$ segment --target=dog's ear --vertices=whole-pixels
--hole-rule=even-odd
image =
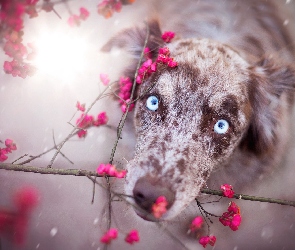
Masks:
[[[148,39],[147,42],[146,47],[150,48],[152,60],[153,59],[157,58],[158,50],[164,43],[161,37],[162,35],[159,24],[158,20],[152,20],[147,23],[139,27],[130,28],[122,31],[112,38],[100,49],[104,52],[109,52],[113,48],[117,48],[124,49],[127,53],[131,54],[134,60],[128,67],[123,74],[133,80],[135,74],[136,66],[142,52],[146,38]],[[147,37],[148,32],[149,34],[148,38]]]
[[[249,129],[241,143],[242,148],[246,149],[258,155],[264,155],[275,150],[278,139],[278,129],[282,120],[282,112],[288,104],[290,109],[293,103],[295,88],[295,69],[290,66],[284,66],[279,64],[279,62],[272,58],[265,58],[258,62],[255,66],[250,68],[249,98],[252,108],[252,117],[250,123]]]

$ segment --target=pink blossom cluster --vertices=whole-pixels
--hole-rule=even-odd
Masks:
[[[165,64],[166,65],[171,68],[177,67],[178,65],[178,64],[174,59],[170,57],[170,51],[168,47],[162,47],[164,48],[160,48],[159,51],[158,57],[156,61],[157,61],[157,63]]]
[[[114,228],[109,229],[101,238],[100,241],[103,243],[107,244],[112,243],[110,242],[118,237],[118,230]]]
[[[99,126],[104,125],[108,122],[108,118],[106,114],[106,112],[102,112],[98,114],[96,119],[91,115],[90,115],[83,113],[82,113],[80,117],[76,120],[76,126],[80,129],[77,134],[79,138],[85,137],[87,134],[87,129],[90,127],[94,126],[98,127]],[[85,111],[85,104],[80,104],[80,102],[77,102],[76,106],[78,110],[82,111],[83,112]]]
[[[204,236],[200,237],[199,242],[204,248],[209,244],[209,245],[214,246],[214,245],[216,241],[216,237],[212,235],[213,236]]]
[[[196,216],[191,223],[190,228],[190,232],[193,232],[197,230],[201,229],[201,228],[203,224],[203,217],[199,216]],[[214,245],[216,241],[216,237],[212,235],[210,236],[204,236],[200,237],[199,242],[199,243],[205,248],[208,244],[214,246]]]
[[[8,159],[7,153],[8,154],[17,149],[16,144],[12,141],[14,140],[8,139],[5,140],[5,146],[7,147],[3,148],[0,148],[0,162],[3,162]]]
[[[156,200],[154,204],[152,206],[152,213],[154,217],[158,219],[162,217],[164,213],[165,214],[167,212],[167,208],[166,208],[168,204],[168,202],[165,197],[166,196],[159,196]]]
[[[126,175],[127,171],[125,170],[118,170],[114,165],[110,164],[100,164],[97,169],[96,172],[101,175],[105,175],[104,174],[108,175],[112,177],[120,178],[124,178]]]
[[[24,78],[28,76],[32,76],[35,71],[35,67],[26,61],[31,59],[35,53],[33,45],[28,44],[27,48],[22,42],[23,30],[23,18],[24,14],[28,14],[30,18],[38,16],[36,8],[36,4],[39,0],[27,0],[13,1],[5,0],[1,2],[0,17],[0,40],[4,40],[4,48],[5,54],[11,58],[11,61],[5,61],[3,67],[5,72],[15,77],[18,76]],[[28,53],[29,48],[32,52]]]
[[[158,57],[157,58],[155,62],[154,63],[150,57],[150,50],[147,46],[147,48],[145,48],[145,54],[148,59],[142,64],[138,71],[138,74],[136,80],[137,83],[140,84],[142,83],[144,79],[148,78],[152,73],[156,72],[158,64],[164,64],[172,68],[177,67],[178,63],[174,61],[174,59],[170,57],[170,51],[168,47],[164,47],[159,49]]]
[[[143,62],[137,73],[136,82],[137,84],[141,84],[143,81],[145,79],[152,75],[157,70],[158,64],[164,64],[172,68],[176,67],[178,64],[174,60],[174,59],[170,57],[170,51],[168,47],[160,48],[159,51],[158,56],[155,62],[153,62],[152,57],[151,49],[147,46],[144,50],[144,54],[147,61]],[[133,85],[129,77],[121,77],[119,81],[120,90],[119,94],[121,107],[122,112],[126,113],[127,107],[127,103],[130,102],[130,98],[131,94],[132,86]],[[163,39],[171,41],[174,36],[174,32],[165,32],[162,37]],[[104,84],[105,79],[109,79],[105,75],[101,75],[101,80]],[[133,102],[130,106],[128,111],[132,111],[134,106]]]
[[[233,188],[232,186],[228,184],[223,184],[225,185],[221,185],[221,187],[220,187],[223,192],[223,194],[225,197],[232,198],[234,197],[234,193]]]
[[[175,36],[175,33],[170,31],[167,31],[163,33],[162,36],[162,40],[167,43],[170,43]]]
[[[156,72],[157,68],[157,63],[152,61],[153,60],[149,59],[142,64],[138,71],[138,76],[137,74],[136,82],[139,84],[141,84],[144,79],[149,77],[153,72]]]
[[[86,103],[82,104],[78,101],[77,100],[76,107],[78,111],[86,112],[85,111],[85,104]]]
[[[103,0],[102,2],[98,4],[98,8],[97,10],[98,14],[103,16],[103,17],[107,19],[111,17],[114,13],[115,12],[120,12],[122,8],[122,5],[132,4],[135,0]]]
[[[228,226],[234,231],[238,230],[238,228],[240,225],[241,221],[240,208],[234,202],[230,202],[228,209],[228,211],[223,213],[219,220],[224,226]]]
[[[119,85],[120,88],[118,96],[120,97],[119,103],[120,102],[122,112],[125,113],[127,110],[127,105],[129,101],[130,103],[130,98],[131,94],[132,86],[133,85],[129,77],[120,77],[119,84]],[[128,111],[132,111],[134,107],[134,103],[131,103]]]
[[[80,25],[81,21],[85,21],[89,16],[90,14],[88,10],[86,8],[82,7],[80,9],[80,14],[78,15],[74,14],[69,17],[68,22],[68,23],[71,27],[78,26]]]
[[[201,228],[203,224],[203,217],[199,216],[195,217],[191,223],[190,227],[190,231],[193,232]]]
[[[107,86],[109,84],[110,80],[108,75],[103,73],[100,74],[100,79],[103,84],[103,85]]]
[[[118,230],[115,228],[111,228],[101,237],[100,241],[105,244],[110,244],[112,240],[116,239],[118,236]],[[137,230],[131,230],[127,235],[125,238],[125,241],[130,244],[132,244],[139,241],[140,240],[139,235]]]
[[[131,230],[127,235],[125,238],[125,241],[130,244],[132,245],[133,243],[138,242],[139,242],[140,238],[137,230]]]
[[[0,235],[4,235],[8,236],[12,239],[15,244],[21,245],[24,243],[28,225],[29,217],[32,211],[36,206],[38,202],[38,194],[37,190],[31,187],[27,187],[19,190],[14,196],[14,202],[16,206],[16,211],[8,211],[4,209],[0,211]]]

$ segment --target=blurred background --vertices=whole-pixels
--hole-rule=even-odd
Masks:
[[[53,135],[58,144],[72,131],[72,126],[68,123],[76,111],[76,102],[85,103],[87,108],[105,87],[100,80],[100,73],[107,73],[113,82],[120,77],[121,71],[128,62],[128,56],[123,51],[115,50],[108,54],[103,53],[99,50],[110,38],[122,29],[139,24],[153,15],[148,1],[138,0],[131,5],[124,6],[120,13],[116,13],[107,20],[96,12],[99,1],[81,0],[78,1],[58,1],[54,6],[54,10],[58,13],[41,11],[35,19],[24,15],[24,44],[33,43],[36,47],[37,54],[32,62],[37,68],[35,74],[24,79],[6,74],[1,66],[0,75],[0,139],[3,143],[8,138],[13,139],[17,146],[6,162],[11,162],[24,154],[37,155],[54,146]],[[26,244],[18,247],[2,236],[0,250],[65,249],[77,250],[82,249],[104,249],[99,240],[107,228],[107,192],[96,186],[94,203],[92,205],[93,183],[86,177],[47,175],[0,170],[0,208],[14,209],[12,197],[16,190],[28,185],[36,188],[40,194],[40,200],[29,221]],[[211,228],[211,233],[217,236],[217,245],[212,249],[295,249],[295,208],[279,205],[245,201],[237,201],[242,210],[243,223],[236,233],[224,227],[216,219]],[[99,163],[108,163],[116,137],[116,128],[122,114],[118,104],[114,99],[107,97],[101,100],[91,109],[90,114],[95,115],[103,111],[107,112],[110,127],[90,128],[85,139],[74,137],[65,144],[62,151],[74,164],[59,155],[52,167],[66,169],[72,168],[95,171]],[[144,221],[136,216],[132,208],[119,201],[113,201],[112,226],[119,229],[119,238],[110,245],[108,249],[182,249],[181,245],[154,223]],[[269,179],[262,182],[258,189],[253,190],[249,188],[249,194],[253,195],[295,200],[294,140],[291,140],[288,156],[285,162],[285,167]],[[196,203],[192,205],[173,221],[162,223],[164,227],[168,229],[189,249],[202,249],[197,239],[186,235],[191,220],[199,213]],[[128,121],[119,144],[114,163],[121,169],[132,156],[135,140],[133,132],[132,123]],[[80,7],[84,7],[90,12],[90,16],[78,26],[70,26],[67,19],[74,14],[79,14]],[[133,247],[124,242],[124,236],[132,229],[138,229],[141,239]],[[287,25],[294,23],[295,2],[282,0],[280,4],[290,12],[285,21]],[[219,203],[210,203],[205,206],[208,211],[220,214],[224,211],[229,201],[225,200]],[[37,167],[46,167],[52,158],[54,150],[28,164]],[[122,191],[123,180],[111,180],[115,189]],[[9,59],[1,49],[0,54],[0,65]],[[203,201],[211,201],[218,198],[204,196]],[[294,138],[294,133],[290,130],[290,137]],[[78,113],[72,121],[76,121]]]

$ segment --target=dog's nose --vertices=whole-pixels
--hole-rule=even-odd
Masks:
[[[148,178],[142,177],[137,181],[133,190],[133,193],[135,201],[138,206],[150,214],[152,206],[155,203],[156,199],[160,196],[165,196],[166,199],[168,203],[167,208],[168,209],[171,207],[174,202],[175,197],[175,193],[170,189],[162,184],[160,184],[155,180]]]

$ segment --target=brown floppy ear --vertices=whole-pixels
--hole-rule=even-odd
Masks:
[[[100,49],[104,52],[110,52],[112,48],[117,47],[125,50],[132,55],[133,59],[134,59],[132,63],[128,67],[123,74],[133,80],[137,64],[143,49],[147,34],[149,32],[148,40],[146,45],[151,51],[152,60],[156,58],[158,53],[158,48],[162,46],[164,43],[161,37],[162,35],[159,24],[158,20],[153,20],[144,25],[124,30],[112,38]]]
[[[279,60],[265,58],[259,62],[256,66],[250,68],[249,96],[252,109],[252,116],[249,129],[241,143],[242,148],[246,149],[258,155],[264,155],[275,150],[279,138],[279,128],[282,121],[282,115],[285,108],[290,109],[294,101],[295,81],[295,70],[290,66],[279,65]]]

